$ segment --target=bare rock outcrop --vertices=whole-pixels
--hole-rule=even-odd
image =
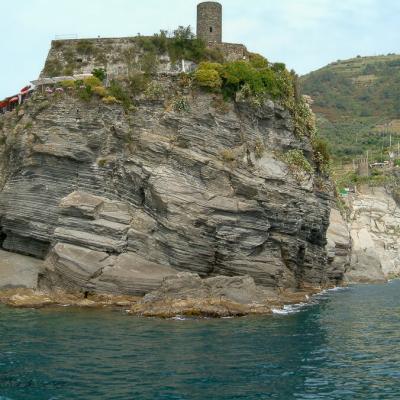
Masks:
[[[215,317],[236,316],[260,313],[267,313],[271,311],[271,304],[277,301],[277,295],[273,292],[257,286],[252,278],[248,276],[229,277],[221,276],[203,279],[197,274],[184,272],[177,275],[165,278],[159,288],[149,293],[139,302],[132,307],[131,312],[138,315],[164,317],[171,317],[179,315],[194,316],[210,316]]]
[[[75,290],[114,293],[143,294],[156,288],[165,277],[180,271],[196,273],[203,277],[249,275],[259,285],[272,288],[322,287],[330,282],[327,266],[326,233],[329,222],[330,196],[319,189],[311,173],[299,179],[282,160],[282,155],[289,150],[300,150],[312,163],[312,150],[309,140],[295,135],[292,115],[280,105],[268,100],[256,106],[244,100],[221,104],[222,98],[186,89],[174,94],[179,77],[167,77],[170,97],[156,100],[137,100],[134,110],[127,111],[119,104],[106,105],[95,99],[86,103],[70,94],[47,96],[37,94],[25,104],[24,114],[10,113],[2,117],[2,132],[8,138],[0,146],[0,214],[1,242],[4,249],[46,260],[46,269],[41,275],[40,284]],[[184,111],[174,107],[177,97],[186,103]]]
[[[400,210],[396,203],[390,194],[386,192],[384,188],[365,188],[353,198],[350,204],[351,209],[350,222],[350,229],[352,241],[352,255],[351,266],[346,273],[346,279],[350,282],[381,282],[391,277],[400,275],[400,234],[399,230],[400,222]]]
[[[352,247],[350,232],[347,222],[336,208],[332,208],[330,216],[330,223],[327,232],[328,274],[331,282],[338,284],[342,282],[344,274],[349,268],[351,263]]]
[[[0,250],[0,290],[16,288],[37,289],[38,276],[44,269],[43,261],[35,259],[34,258],[21,255]]]

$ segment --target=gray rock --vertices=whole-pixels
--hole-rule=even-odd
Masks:
[[[331,281],[338,284],[342,282],[345,273],[350,267],[352,252],[352,242],[349,229],[347,224],[338,210],[334,208],[332,208],[330,216],[330,224],[327,233],[327,238],[328,268],[329,266],[328,274]]]
[[[177,275],[177,271],[172,268],[162,265],[150,262],[137,255],[137,254],[128,252],[118,256],[113,264],[104,268],[99,276],[91,281],[91,285],[93,285],[93,291],[103,293],[134,295],[141,296],[159,287],[163,279],[169,276]]]
[[[88,193],[79,191],[75,191],[66,197],[62,199],[59,205],[61,213],[68,216],[81,218],[96,219],[103,206],[104,202],[102,198],[92,195]]]
[[[21,255],[7,252],[0,250],[0,289],[21,288],[36,289],[38,280],[38,274],[44,270],[43,261],[34,258]]]
[[[180,271],[189,271],[204,277],[220,275],[233,276],[249,275],[260,285],[278,288],[325,285],[330,279],[327,266],[326,233],[329,222],[329,195],[313,190],[312,177],[306,183],[298,182],[276,155],[291,149],[300,149],[310,156],[310,141],[294,136],[291,115],[278,105],[268,102],[257,109],[243,101],[236,107],[229,103],[223,113],[207,93],[195,93],[187,99],[190,109],[185,112],[177,112],[160,102],[138,101],[135,113],[125,113],[120,105],[104,105],[96,100],[86,103],[70,95],[46,99],[38,95],[30,100],[21,121],[10,112],[3,127],[12,146],[5,150],[0,147],[0,158],[9,160],[2,164],[0,178],[0,226],[5,239],[2,245],[9,250],[51,259],[58,245],[71,245],[93,254],[99,253],[112,259],[128,252],[136,254],[139,260]],[[53,270],[47,268],[48,280],[62,284],[61,276],[70,285],[86,290],[93,274],[103,267],[103,262],[89,266],[79,259],[71,272],[64,255],[58,255]],[[163,77],[169,90],[178,87],[174,77]],[[255,144],[261,142],[265,149],[261,159],[255,156]],[[110,269],[109,282],[102,287],[118,290]],[[153,283],[146,284],[144,278],[136,290],[147,290]],[[30,129],[25,129],[28,118],[33,121]],[[100,285],[106,274],[96,284]]]
[[[400,275],[400,240],[398,230],[400,223],[400,209],[389,193],[383,188],[364,188],[361,192],[351,196],[349,204],[351,212],[349,220],[349,226],[352,242],[352,255],[351,264],[346,273],[345,279],[351,283],[364,282],[381,282]]]
[[[149,262],[136,254],[128,252],[117,256],[111,256],[107,253],[93,250],[86,248],[63,243],[58,243],[52,250],[45,263],[46,268],[40,282],[41,288],[49,288],[58,287],[72,291],[86,291],[94,293],[102,293],[132,295],[142,295],[158,287],[166,276],[175,275],[177,271],[169,267]]]
[[[102,269],[114,262],[114,257],[104,252],[96,251],[85,247],[81,247],[65,243],[57,243],[51,251],[45,262],[46,269],[40,278],[39,283],[39,287],[50,289],[56,287],[73,291],[86,291],[91,280],[101,273]]]
[[[159,288],[147,294],[143,299],[143,303],[154,302],[165,302],[171,300],[203,299],[212,298],[220,298],[240,304],[264,303],[267,298],[276,296],[273,292],[269,291],[264,288],[258,287],[250,276],[238,276],[234,277],[220,276],[205,279],[201,279],[199,275],[186,272],[182,272],[175,275],[166,277]]]
[[[120,240],[115,240],[107,236],[102,236],[91,233],[69,229],[60,228],[56,228],[54,232],[54,238],[57,242],[61,242],[73,244],[78,245],[84,244],[87,248],[104,251],[115,252],[119,253],[123,252],[126,246],[126,241]]]

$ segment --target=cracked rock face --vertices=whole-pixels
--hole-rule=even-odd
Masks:
[[[193,272],[203,277],[249,275],[257,284],[274,288],[291,288],[323,285],[329,281],[326,265],[326,232],[329,221],[329,197],[313,189],[313,176],[298,182],[278,156],[289,149],[300,149],[309,157],[312,151],[308,141],[295,137],[289,113],[271,101],[256,110],[246,103],[228,103],[220,110],[210,94],[189,93],[185,94],[189,109],[183,112],[174,111],[167,101],[139,101],[135,111],[127,113],[118,105],[107,106],[96,100],[86,103],[67,94],[44,98],[38,95],[27,103],[22,116],[11,113],[2,117],[6,143],[0,146],[0,207],[2,248],[46,260],[46,271],[41,275],[40,284],[83,290],[112,293],[143,294],[159,286],[163,278],[179,271]],[[262,143],[263,154],[256,154],[256,143]]]
[[[330,216],[330,223],[327,232],[327,242],[328,264],[328,275],[331,282],[338,284],[342,282],[344,273],[349,269],[351,263],[352,243],[349,229],[347,223],[344,219],[339,210],[332,208]]]
[[[349,225],[353,247],[351,265],[346,274],[346,279],[350,282],[381,282],[393,276],[399,276],[400,272],[400,234],[399,230],[400,222],[400,210],[396,203],[390,194],[386,192],[384,188],[365,189],[352,199],[350,204],[351,210]]]

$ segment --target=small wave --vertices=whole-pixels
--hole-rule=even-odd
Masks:
[[[174,316],[176,317],[172,317],[171,320],[184,321],[188,319],[189,318],[186,318],[182,316]]]
[[[279,309],[272,309],[272,313],[274,314],[281,315],[286,315],[300,312],[304,307],[308,305],[307,303],[297,303],[299,304],[287,305],[283,306],[283,308]]]
[[[348,290],[348,287],[342,286],[338,286],[333,288],[327,289],[328,292],[333,292],[337,291]]]
[[[297,304],[287,305],[283,306],[283,308],[276,308],[271,310],[273,314],[281,315],[285,315],[297,313],[301,311],[306,307],[309,307],[318,304],[319,300],[323,297],[327,295],[331,292],[335,292],[344,290],[348,290],[348,287],[333,287],[335,288],[325,289],[318,293],[311,296],[307,295],[306,296],[307,303],[302,302]]]
[[[350,288],[346,287],[342,287],[338,286],[333,288],[325,289],[318,293],[313,295],[312,297],[315,298],[322,297],[332,292],[343,291],[343,290],[347,290]]]

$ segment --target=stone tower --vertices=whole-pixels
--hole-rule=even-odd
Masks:
[[[222,43],[222,6],[220,3],[211,1],[209,2],[203,2],[197,5],[197,37],[203,40],[207,43],[211,42],[218,43]]]

